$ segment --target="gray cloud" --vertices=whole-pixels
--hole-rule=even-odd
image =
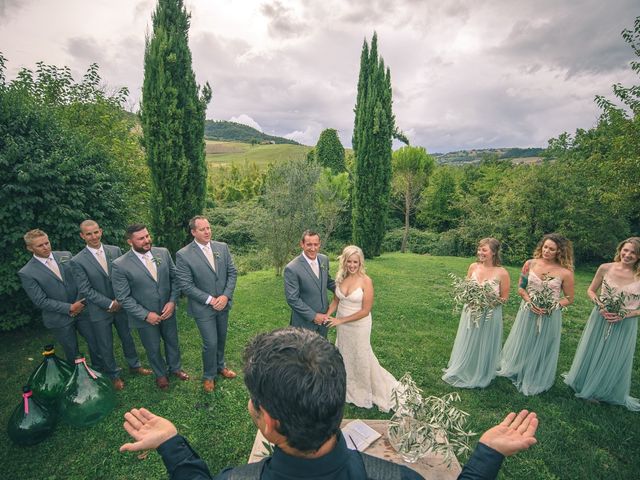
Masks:
[[[9,20],[11,16],[17,13],[17,11],[23,8],[28,4],[32,2],[32,0],[0,0],[0,23],[4,23],[5,21]]]
[[[309,28],[308,24],[297,17],[291,10],[285,6],[278,0],[265,3],[261,6],[261,11],[268,21],[268,31],[272,36],[284,38],[295,37],[303,35]]]

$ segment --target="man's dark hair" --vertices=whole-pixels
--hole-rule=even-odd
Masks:
[[[202,215],[197,215],[195,216],[189,220],[189,224],[188,224],[190,232],[191,230],[195,230],[196,226],[196,221],[199,220],[208,220],[208,218],[206,216]]]
[[[289,446],[303,452],[315,452],[333,435],[338,433],[343,414],[346,394],[346,373],[342,357],[337,348],[315,332],[299,328],[289,327],[257,335],[246,347],[244,353],[244,378],[255,409],[263,408],[273,418],[279,421],[278,432],[286,437]]]
[[[127,238],[131,238],[133,234],[137,232],[147,228],[148,227],[144,224],[140,223],[135,223],[128,226],[125,231],[126,233]]]
[[[306,237],[313,236],[318,236],[320,239],[320,234],[315,231],[310,229],[306,229],[302,234],[301,239],[301,243],[304,243]]]

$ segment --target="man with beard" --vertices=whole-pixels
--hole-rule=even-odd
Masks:
[[[130,328],[137,330],[148,357],[150,365],[156,377],[156,384],[162,391],[169,388],[168,371],[181,380],[189,380],[188,374],[182,370],[180,356],[175,309],[179,294],[175,272],[175,266],[167,248],[152,247],[152,240],[146,226],[142,224],[132,224],[126,230],[127,240],[131,250],[115,260],[112,265],[112,282],[117,301],[121,304],[128,316]],[[160,345],[164,340],[166,359],[162,357]]]

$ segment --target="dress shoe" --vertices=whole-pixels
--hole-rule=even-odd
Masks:
[[[183,381],[189,380],[190,377],[189,376],[186,372],[182,370],[178,370],[178,371],[173,372],[173,376],[174,375],[178,378]]]
[[[215,384],[214,380],[206,379],[203,382],[203,387],[204,391],[208,393],[213,392],[213,391],[215,388]]]
[[[120,378],[114,378],[112,381],[113,386],[116,391],[120,391],[124,389],[124,383],[122,379]]]
[[[151,370],[141,366],[139,367],[130,368],[129,371],[132,374],[136,374],[144,376],[150,375],[154,372]]]
[[[221,376],[228,379],[232,379],[236,377],[237,375],[236,373],[228,368],[225,367],[219,372]]]
[[[167,390],[169,387],[169,381],[167,377],[166,376],[156,377],[156,384],[160,390]]]

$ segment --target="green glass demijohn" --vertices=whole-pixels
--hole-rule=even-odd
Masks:
[[[7,427],[7,431],[8,435],[13,442],[18,445],[24,446],[37,444],[45,439],[53,432],[56,421],[56,417],[55,410],[50,409],[45,405],[37,401],[32,395],[32,389],[28,386],[24,386],[21,402],[15,408],[9,420]]]
[[[60,399],[59,406],[59,413],[63,420],[71,425],[78,427],[87,427],[97,423],[112,411],[116,403],[115,393],[111,381],[106,377],[88,367],[84,357],[76,357],[75,362],[75,367],[72,375]]]
[[[55,405],[63,392],[73,372],[73,368],[65,361],[55,355],[55,351],[53,345],[46,345],[42,354],[45,358],[33,372],[29,378],[28,383],[31,387],[34,395],[37,400],[48,405]]]

